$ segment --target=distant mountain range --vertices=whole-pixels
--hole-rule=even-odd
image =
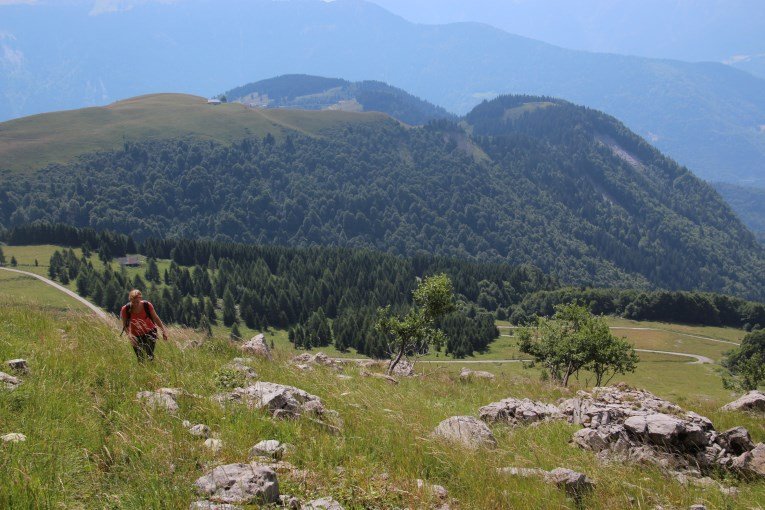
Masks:
[[[380,113],[253,108],[237,103],[210,105],[201,97],[165,94],[134,98],[111,106],[33,116],[0,124],[0,160],[7,169],[0,172],[0,226],[9,227],[38,220],[121,231],[142,238],[148,236],[199,238],[302,246],[321,245],[363,247],[409,255],[429,253],[486,261],[533,264],[569,283],[641,288],[656,287],[720,291],[760,299],[765,298],[765,250],[712,188],[667,158],[611,116],[549,97],[505,96],[480,104],[463,118],[434,120],[423,127],[411,127]]]
[[[455,115],[448,112],[444,109],[422,100],[402,90],[380,82],[371,81],[351,82],[342,79],[303,75],[284,75],[235,88],[225,93],[227,100],[240,102],[258,108],[290,108],[314,110],[373,111],[382,112],[411,125],[422,125],[432,120],[443,119],[455,119]]]
[[[503,93],[529,93],[558,97],[605,111],[624,121],[626,125],[704,179],[740,183],[765,182],[765,81],[722,64],[689,63],[567,50],[479,24],[419,25],[408,22],[372,4],[357,0],[294,0],[277,2],[268,0],[186,0],[182,2],[148,2],[123,12],[94,13],[90,5],[74,2],[0,6],[0,119],[54,110],[101,104],[136,95],[166,91],[183,91],[210,96],[257,79],[291,73],[341,77],[350,80],[374,79],[394,85],[458,114],[464,114],[481,101]]]

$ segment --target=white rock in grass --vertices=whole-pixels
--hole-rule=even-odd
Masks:
[[[249,458],[266,457],[278,460],[282,457],[285,451],[285,445],[276,440],[263,440],[252,447],[249,453]]]
[[[182,393],[182,391],[174,388],[160,388],[159,390],[153,391],[143,391],[137,393],[136,398],[140,401],[144,402],[151,407],[158,408],[163,408],[172,413],[176,412],[180,409],[175,398]]]
[[[4,435],[0,437],[0,440],[5,443],[14,443],[25,442],[27,438],[24,434],[18,433],[10,433]]]
[[[206,500],[202,500],[191,503],[189,510],[243,510],[243,507],[226,503],[218,503]]]
[[[344,507],[337,501],[330,497],[325,497],[323,498],[315,499],[308,502],[302,505],[301,510],[344,510]]]
[[[433,436],[460,443],[470,448],[487,447],[493,448],[497,445],[496,440],[491,431],[485,423],[471,416],[455,416],[443,420],[436,428],[433,432]]]
[[[465,368],[463,368],[460,373],[460,377],[462,380],[481,379],[488,379],[490,380],[495,378],[495,375],[490,372],[486,371],[478,370],[472,370]]]
[[[198,424],[189,428],[189,432],[192,436],[199,437],[209,438],[211,432],[209,427],[203,424]]]
[[[6,362],[6,363],[11,370],[17,373],[24,375],[29,374],[30,371],[27,360],[23,359],[13,359]]]
[[[196,491],[200,494],[207,497],[216,502],[239,504],[264,504],[277,503],[279,499],[279,490],[276,472],[269,467],[256,463],[246,464],[240,463],[219,466],[196,480],[194,484]]]
[[[268,360],[272,360],[271,350],[266,342],[263,334],[257,334],[239,348],[246,353],[255,355]]]
[[[211,450],[214,454],[218,452],[223,448],[223,442],[219,439],[213,438],[209,438],[204,441],[204,446]]]
[[[740,411],[761,412],[765,412],[765,393],[756,390],[752,390],[738,399],[722,407],[722,410],[729,411]]]
[[[10,375],[0,371],[0,387],[10,390],[14,390],[21,384],[21,380],[18,378]]]

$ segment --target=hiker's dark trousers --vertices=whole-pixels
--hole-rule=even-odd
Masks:
[[[154,359],[154,351],[157,339],[157,330],[153,329],[145,334],[136,336],[136,344],[133,348],[137,357],[139,362],[142,362],[148,359],[150,361]]]

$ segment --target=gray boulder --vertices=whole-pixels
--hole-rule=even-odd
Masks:
[[[216,399],[223,403],[227,402],[242,403],[256,409],[267,409],[275,418],[294,418],[304,415],[322,416],[329,413],[325,408],[320,398],[295,387],[262,381],[260,381],[244,388],[236,388],[232,392],[218,395]]]
[[[251,448],[249,454],[249,458],[252,459],[260,457],[265,457],[277,460],[281,459],[286,450],[285,445],[277,440],[262,440]]]
[[[765,393],[756,390],[752,390],[738,399],[723,406],[721,410],[730,411],[765,412]]]
[[[735,427],[720,433],[716,440],[716,441],[719,446],[735,455],[741,455],[741,454],[752,450],[755,446],[746,428],[739,426],[740,427]]]
[[[735,470],[746,476],[757,477],[765,477],[765,443],[758,443],[752,450],[748,451],[733,459],[731,467]]]
[[[560,410],[556,406],[526,399],[521,399],[509,398],[489,404],[480,408],[479,413],[480,418],[488,423],[502,423],[513,425],[529,424],[531,423],[554,419],[565,419]]]
[[[203,424],[198,424],[188,428],[189,432],[192,436],[205,438],[209,438],[211,432],[209,427]]]
[[[202,500],[200,501],[192,502],[188,510],[243,510],[243,507],[237,505],[233,505],[225,503],[216,503],[206,500]]]
[[[272,360],[271,350],[266,342],[263,334],[258,334],[242,345],[240,348],[243,352],[257,356],[268,360]]]
[[[443,420],[435,429],[432,434],[435,437],[458,443],[470,448],[474,448],[485,447],[492,448],[496,447],[497,443],[491,431],[485,423],[471,416],[455,416]]]
[[[491,372],[479,370],[472,370],[465,368],[463,368],[460,373],[460,379],[464,380],[481,379],[493,380],[496,376]]]
[[[11,371],[22,375],[26,375],[30,372],[27,360],[23,359],[13,359],[6,362],[7,365]]]
[[[257,372],[253,368],[248,365],[248,363],[252,363],[255,360],[252,358],[233,358],[225,367],[229,369],[243,374],[246,379],[255,379],[258,377]]]
[[[292,358],[291,363],[296,366],[304,370],[308,369],[312,366],[324,366],[340,370],[343,364],[339,361],[331,358],[322,352],[319,352],[314,355],[307,353],[303,353]]]
[[[160,388],[159,390],[153,391],[147,391],[137,392],[136,399],[153,408],[162,408],[172,413],[178,412],[179,408],[176,398],[182,393],[182,390],[171,388]]]
[[[337,501],[330,497],[325,497],[323,498],[315,499],[303,504],[301,507],[301,510],[344,510],[344,507]]]
[[[394,368],[392,375],[403,377],[410,377],[415,375],[414,368],[414,364],[408,360],[402,357],[402,358],[399,362]]]
[[[247,464],[240,463],[218,466],[194,482],[195,490],[201,495],[216,503],[245,504],[264,504],[277,503],[279,499],[279,490],[277,476],[274,470],[267,466],[255,463]]]
[[[570,496],[578,498],[591,491],[594,487],[594,483],[584,474],[565,468],[556,468],[546,474],[545,479],[548,483],[552,483],[565,491]]]
[[[21,384],[21,380],[18,378],[10,375],[0,371],[0,387],[9,390],[14,390]]]

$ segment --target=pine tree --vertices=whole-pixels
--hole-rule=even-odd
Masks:
[[[148,281],[156,283],[160,283],[160,275],[156,261],[152,256],[148,260],[147,268],[145,272],[145,276]]]
[[[203,315],[200,321],[199,328],[205,335],[208,339],[212,337],[212,329],[210,324],[206,316]]]
[[[1,246],[0,247],[0,265],[2,265],[6,263],[6,259]]]
[[[237,319],[236,308],[234,298],[229,288],[226,288],[223,298],[223,321],[225,326],[230,326],[235,323]]]
[[[241,340],[241,335],[237,322],[233,323],[233,326],[230,333],[230,338],[233,340]]]

